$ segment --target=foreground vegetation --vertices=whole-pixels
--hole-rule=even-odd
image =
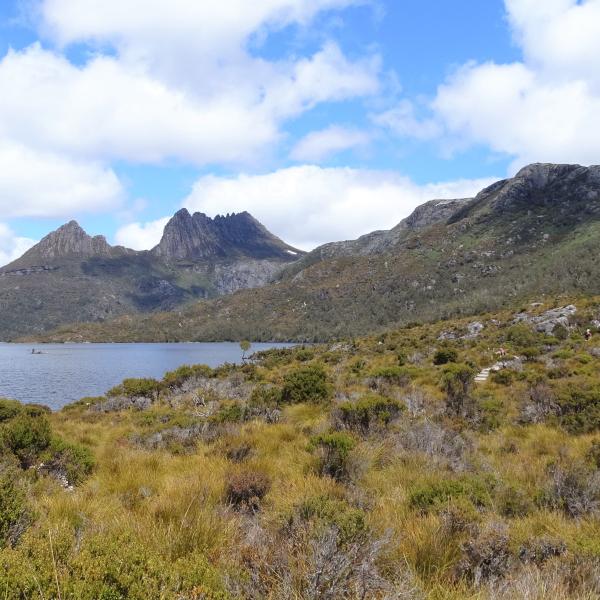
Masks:
[[[348,342],[259,353],[242,365],[180,367],[160,381],[129,379],[100,398],[87,398],[56,413],[7,401],[0,402],[1,465],[0,470],[0,598],[141,599],[365,599],[428,598],[437,599],[600,598],[600,348],[600,300],[576,300],[577,308],[547,313],[551,305],[526,305],[520,313],[513,311],[402,329]],[[477,384],[475,374],[501,360],[505,365]],[[595,334],[589,342],[583,338],[588,327]]]

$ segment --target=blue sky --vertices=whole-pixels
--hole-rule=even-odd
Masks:
[[[217,4],[185,0],[146,3],[141,0],[5,0],[0,6],[0,262],[6,263],[58,225],[74,217],[90,232],[141,250],[157,243],[166,219],[182,206],[211,215],[247,209],[288,242],[307,249],[330,240],[353,238],[372,229],[389,228],[423,202],[434,197],[469,196],[493,180],[512,175],[529,161],[596,163],[600,145],[600,78],[593,57],[600,55],[600,0],[454,0],[224,0]]]

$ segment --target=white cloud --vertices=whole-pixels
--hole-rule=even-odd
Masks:
[[[390,229],[426,200],[471,197],[493,180],[465,180],[420,186],[408,179],[392,172],[363,170],[344,168],[322,168],[315,166],[298,166],[263,175],[241,175],[230,178],[208,176],[198,179],[184,205],[191,210],[204,212],[212,216],[229,212],[249,211],[272,231],[289,243],[303,249],[310,249],[325,242],[354,238],[377,229]]]
[[[92,162],[72,160],[52,153],[35,151],[25,146],[5,141],[0,141],[0,211],[4,218],[13,217],[34,217],[69,216],[82,211],[106,211],[119,205],[123,192],[120,182],[113,172],[99,164]]]
[[[377,115],[372,115],[372,119],[375,124],[388,129],[397,135],[402,136],[412,137],[423,140],[427,140],[432,139],[440,135],[441,129],[438,123],[433,119],[427,119],[421,120],[417,118],[414,105],[411,101],[404,99],[393,108]]]
[[[37,242],[29,238],[17,236],[9,226],[3,223],[0,223],[0,266],[3,266],[17,259]]]
[[[466,145],[484,144],[492,149],[515,157],[515,166],[534,161],[596,163],[600,154],[600,72],[597,67],[597,58],[600,54],[600,0],[543,0],[504,0],[515,38],[523,49],[524,61],[507,64],[485,63],[464,65],[441,86],[432,107],[436,118],[450,136]]]
[[[456,69],[438,89],[435,99],[429,105],[429,115],[422,117],[416,114],[415,104],[406,98],[386,112],[372,116],[372,121],[399,136],[427,140],[439,140],[446,151],[481,146],[514,157],[513,170],[528,162],[578,162],[586,164],[597,162],[600,154],[600,71],[597,67],[597,58],[600,54],[600,0],[505,0],[508,19],[515,40],[523,52],[523,60],[507,64],[470,62]]]
[[[168,217],[145,223],[135,222],[122,227],[115,233],[115,240],[117,244],[136,250],[150,250],[160,242],[164,228],[169,220]]]
[[[323,130],[312,132],[300,140],[293,149],[290,156],[294,160],[304,162],[318,162],[340,152],[368,145],[371,140],[371,136],[366,132],[356,129],[337,126],[334,125]]]
[[[323,102],[334,102],[375,94],[379,88],[380,59],[372,55],[349,61],[336,44],[328,40],[313,55],[269,60],[252,55],[247,47],[253,34],[295,23],[306,23],[321,10],[346,7],[357,0],[261,0],[254,2],[236,0],[220,3],[179,0],[172,2],[137,0],[44,0],[40,6],[41,25],[58,43],[98,43],[101,50],[81,66],[74,65],[61,52],[51,52],[36,44],[22,51],[9,51],[0,62],[0,135],[31,146],[95,159],[153,163],[172,158],[198,165],[255,161],[280,140],[282,124]],[[107,45],[114,51],[103,51]]]

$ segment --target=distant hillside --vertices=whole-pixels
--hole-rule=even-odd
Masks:
[[[359,335],[392,325],[488,310],[524,299],[564,293],[600,293],[600,168],[574,165],[534,164],[523,169],[514,178],[497,182],[472,199],[429,202],[391,231],[377,232],[355,241],[324,245],[285,268],[275,283],[256,289],[239,291],[230,296],[199,302],[181,310],[133,318],[128,316],[100,325],[65,326],[42,340],[212,340],[250,338],[257,340],[320,340]]]
[[[38,334],[65,323],[82,322],[100,322],[126,314],[140,314],[160,310],[170,310],[199,298],[210,298],[242,289],[263,285],[275,278],[286,264],[301,257],[304,253],[286,244],[268,231],[248,213],[219,216],[212,219],[200,213],[190,214],[185,209],[178,212],[167,224],[161,242],[152,251],[138,252],[121,247],[111,247],[103,236],[91,237],[73,220],[48,235],[16,261],[0,269],[0,340],[9,340],[21,335]]]

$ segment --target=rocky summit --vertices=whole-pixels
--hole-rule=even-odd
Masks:
[[[212,219],[200,213],[191,214],[185,209],[178,212],[167,224],[161,242],[151,251],[138,252],[119,246],[111,246],[103,236],[89,236],[76,221],[71,221],[48,235],[16,261],[0,269],[0,340],[10,340],[19,335],[38,334],[65,323],[100,322],[122,315],[174,309],[195,299],[209,298],[247,288],[253,288],[271,282],[287,264],[301,257],[304,253],[284,243],[248,213],[219,216]]]
[[[188,259],[222,259],[242,257],[256,259],[279,259],[288,260],[301,254],[298,250],[286,244],[267,230],[264,226],[247,212],[222,216],[218,215],[213,219],[198,211],[192,215],[185,209],[180,209],[166,225],[161,241],[152,251],[153,255],[169,260]]]

